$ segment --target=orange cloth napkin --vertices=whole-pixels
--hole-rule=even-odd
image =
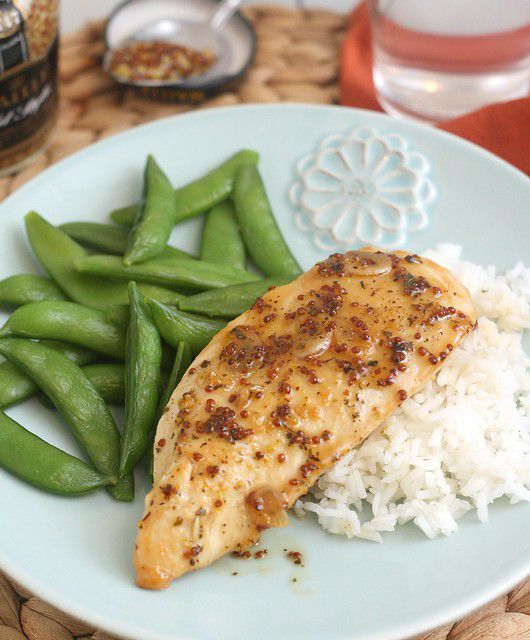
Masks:
[[[483,147],[530,175],[530,97],[488,106],[456,119],[439,124],[439,128],[455,134]],[[383,111],[377,101],[372,78],[372,59],[370,26],[367,6],[363,3],[351,14],[348,30],[342,47],[341,64],[341,104],[373,110]]]

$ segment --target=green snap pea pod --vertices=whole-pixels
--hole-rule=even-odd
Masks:
[[[84,247],[106,253],[116,255],[123,255],[127,247],[128,239],[129,235],[126,229],[114,225],[88,222],[70,222],[59,225],[59,229]]]
[[[84,373],[93,385],[99,394],[107,404],[123,405],[125,396],[124,370],[124,366],[120,364],[108,363],[102,364],[95,364],[82,367]],[[39,399],[46,407],[53,408],[53,405],[44,394]]]
[[[188,260],[165,258],[156,258],[140,264],[125,266],[120,258],[116,256],[93,255],[81,258],[75,262],[75,267],[80,273],[126,281],[136,281],[163,285],[170,287],[192,289],[196,291],[204,290],[259,280],[259,277],[249,272],[199,260]]]
[[[235,173],[239,167],[247,164],[256,165],[259,160],[259,153],[249,150],[241,150],[233,155],[217,167],[202,177],[180,188],[175,190],[176,205],[175,224],[207,211],[217,204],[227,199],[232,192]],[[132,205],[112,211],[110,217],[115,223],[126,226],[131,226],[135,223],[138,205]]]
[[[138,208],[138,204],[135,204],[115,209],[110,212],[109,216],[112,222],[122,227],[129,228],[133,226],[135,222],[137,216]]]
[[[38,386],[27,376],[15,366],[9,362],[2,362],[0,365],[0,410],[28,399],[38,393]],[[86,365],[97,360],[97,355],[95,353],[74,345],[53,341],[42,341],[43,344],[60,352],[75,363],[80,366]]]
[[[162,337],[174,348],[178,348],[180,342],[187,342],[193,354],[199,353],[226,324],[224,321],[186,313],[174,308],[155,301],[149,301],[149,306],[154,321]]]
[[[127,328],[129,321],[129,315],[130,317],[129,308],[127,305],[115,305],[106,312],[106,319],[110,322],[122,328]],[[185,296],[177,294],[178,300],[183,300]]]
[[[207,291],[191,296],[182,298],[178,304],[179,310],[202,314],[213,317],[220,317],[230,319],[237,317],[252,306],[257,298],[265,294],[270,288],[287,284],[293,280],[294,276],[279,278],[270,278],[255,282],[238,285]]]
[[[111,363],[103,363],[84,366],[82,368],[84,373],[97,390],[99,394],[107,404],[125,405],[125,369],[123,365]],[[53,408],[53,405],[44,394],[39,399],[47,408]],[[160,387],[163,389],[168,379],[167,373],[161,372],[161,376]]]
[[[170,345],[164,342],[162,344],[162,356],[161,367],[162,375],[167,382],[167,373],[171,371],[174,362],[175,354],[175,349]]]
[[[124,264],[128,266],[153,258],[160,254],[166,245],[175,222],[175,196],[170,182],[153,157],[149,155],[146,162],[144,173],[143,195],[139,206],[137,218],[130,234],[127,250],[124,257]]]
[[[233,206],[230,200],[217,205],[207,214],[202,231],[200,256],[202,260],[229,266],[244,270],[246,266],[246,250],[240,233]]]
[[[78,273],[74,267],[75,260],[88,255],[87,251],[62,231],[50,224],[35,212],[30,212],[25,219],[28,238],[36,257],[45,270],[68,296],[73,301],[98,309],[106,310],[115,304],[128,304],[128,290],[126,283],[108,281]],[[178,297],[175,293],[167,289],[151,285],[141,285],[140,289],[146,297],[170,304],[176,304]]]
[[[188,344],[182,341],[178,347],[170,374],[166,384],[163,386],[158,408],[158,414],[159,418],[163,414],[164,410],[168,403],[173,392],[187,369],[191,363],[192,359],[191,352]],[[156,432],[156,424],[151,433],[146,457],[150,476],[153,477],[154,459],[154,450],[155,446],[154,439]]]
[[[127,329],[129,322],[129,315],[130,317],[129,307],[119,305],[121,306],[110,310],[106,315],[107,319],[120,327]],[[162,346],[162,359],[161,366],[162,372],[171,370],[175,355],[175,351],[171,346],[164,343]]]
[[[2,362],[0,365],[0,410],[21,402],[35,395],[38,391],[38,387],[34,384],[32,380],[25,375],[15,366],[8,362]]]
[[[133,281],[129,284],[130,298],[130,318],[127,339],[127,352],[125,368],[125,424],[121,441],[120,476],[130,473],[145,453],[149,444],[149,437],[157,418],[162,351],[159,333],[144,306],[144,301]]]
[[[58,228],[85,247],[107,254],[123,256],[127,249],[129,238],[129,232],[125,229],[113,225],[87,222],[71,222],[60,225]],[[166,257],[174,257],[194,259],[194,256],[184,251],[170,245],[166,245],[160,255]]]
[[[92,364],[101,360],[101,356],[94,351],[75,344],[58,340],[44,339],[39,341],[41,344],[57,351],[79,366],[85,366],[89,364]]]
[[[119,463],[120,434],[106,405],[84,373],[78,366],[56,351],[36,342],[18,338],[0,339],[0,354],[17,367],[30,378],[46,393],[70,428],[77,442],[100,473],[113,477],[116,483]]]
[[[62,340],[82,346],[107,356],[123,360],[125,356],[125,334],[123,330],[107,320],[105,316],[105,312],[72,302],[62,301],[43,301],[25,305],[14,311],[0,331],[0,337],[15,336],[30,338]]]
[[[110,307],[106,313],[105,316],[108,321],[114,324],[119,327],[125,328],[128,326],[129,318],[129,309],[128,305],[115,305]]]
[[[130,502],[134,500],[135,494],[135,483],[134,474],[130,474],[119,479],[116,485],[109,488],[109,492],[115,500],[123,502]]]
[[[66,300],[65,296],[53,281],[45,277],[29,274],[21,274],[12,276],[0,281],[0,304],[5,304],[18,306],[33,302],[44,300]]]
[[[192,359],[191,351],[189,345],[185,342],[180,342],[176,351],[175,358],[167,383],[160,397],[159,406],[159,415],[162,415],[164,409],[168,403],[173,392],[191,363]]]
[[[47,492],[65,496],[71,496],[82,495],[100,487],[110,485],[113,480],[112,476],[99,473],[79,459],[44,441],[0,411],[0,467],[28,483]]]
[[[119,305],[121,306],[110,310],[106,315],[107,319],[120,327],[127,329],[129,322],[129,307]],[[169,371],[171,370],[173,363],[175,354],[175,350],[171,346],[164,343],[162,346],[162,359],[161,366],[162,372]]]
[[[260,174],[255,166],[247,165],[240,168],[237,172],[234,185],[233,197],[238,221],[245,244],[251,256],[255,262],[268,277],[280,276],[299,275],[301,271],[299,266],[288,247],[280,231],[271,208]]]

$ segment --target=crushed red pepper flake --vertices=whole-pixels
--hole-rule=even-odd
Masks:
[[[130,81],[134,82],[159,80],[160,81],[174,81],[204,73],[215,63],[217,57],[211,52],[206,50],[201,51],[162,40],[140,41],[130,42],[119,48],[112,51],[109,66],[110,72],[116,77],[124,81]]]

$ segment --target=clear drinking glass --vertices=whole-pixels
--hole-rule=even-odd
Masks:
[[[436,122],[456,117],[491,103],[528,96],[530,89],[530,0],[368,0],[371,14],[374,61],[373,76],[380,104],[389,114]]]

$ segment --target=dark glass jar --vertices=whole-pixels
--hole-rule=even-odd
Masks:
[[[58,104],[57,71],[58,41],[58,0],[0,0],[0,174],[15,171],[28,162],[46,146],[56,121]]]

